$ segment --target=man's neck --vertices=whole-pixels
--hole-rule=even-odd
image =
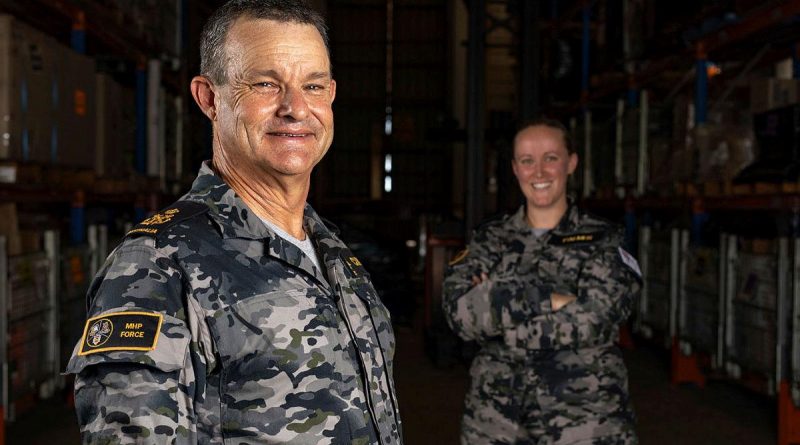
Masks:
[[[235,169],[215,158],[213,164],[213,168],[247,205],[256,215],[271,222],[294,237],[301,240],[305,239],[305,232],[303,226],[303,219],[305,206],[310,186],[310,176],[284,178],[264,173],[256,174],[249,169]]]

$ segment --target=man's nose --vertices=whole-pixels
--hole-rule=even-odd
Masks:
[[[305,98],[300,89],[288,87],[283,92],[277,113],[279,117],[288,118],[295,120],[304,120],[308,113],[308,105]]]

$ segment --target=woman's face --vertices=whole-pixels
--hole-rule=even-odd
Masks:
[[[514,143],[514,157],[512,163],[513,172],[526,199],[529,210],[547,210],[561,207],[566,208],[567,202],[566,192],[568,177],[574,172],[578,161],[577,155],[568,153],[563,135],[559,129],[541,125],[537,125],[522,130],[516,137]]]

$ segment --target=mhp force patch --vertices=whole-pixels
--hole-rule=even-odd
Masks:
[[[78,355],[83,356],[94,353],[112,351],[150,351],[155,349],[158,340],[158,336],[163,318],[162,314],[143,312],[119,312],[91,318],[87,321],[81,341],[81,345]]]

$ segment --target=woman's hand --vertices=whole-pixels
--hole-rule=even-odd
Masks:
[[[475,286],[480,284],[488,280],[488,275],[484,272],[482,272],[479,276],[477,275],[472,276],[471,281],[472,281],[472,285]]]

